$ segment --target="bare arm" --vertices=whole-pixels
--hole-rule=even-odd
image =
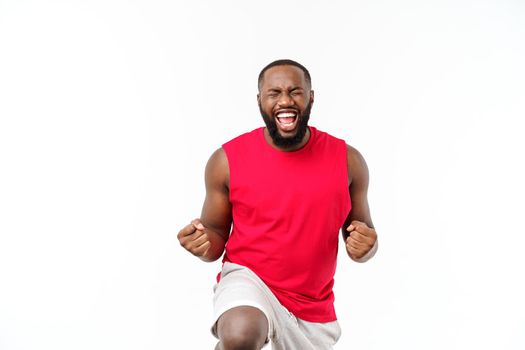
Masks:
[[[374,228],[370,213],[367,195],[369,182],[369,176],[367,164],[361,154],[353,147],[347,145],[347,160],[349,184],[349,189],[352,205],[352,209],[347,217],[341,231],[346,244],[347,254],[355,261],[360,262],[364,262],[372,257],[377,249],[377,235]]]
[[[215,151],[210,158],[206,166],[205,175],[206,195],[203,206],[200,219],[193,220],[191,224],[183,228],[178,235],[178,239],[183,247],[204,261],[215,261],[223,254],[226,242],[228,239],[232,222],[231,204],[229,200],[229,170],[227,158],[222,148]]]
[[[201,213],[201,221],[206,228],[213,234],[217,235],[216,244],[212,244],[210,250],[206,255],[203,260],[212,261],[216,260],[222,255],[227,240],[229,236],[232,222],[232,210],[229,198],[229,169],[227,157],[223,149],[221,148],[213,153],[208,162],[206,168],[205,173],[206,195]]]

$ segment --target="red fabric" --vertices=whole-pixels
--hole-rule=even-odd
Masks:
[[[261,278],[285,307],[297,317],[310,322],[327,322],[337,320],[333,304],[334,298],[333,289],[339,235],[339,231],[351,208],[347,174],[346,145],[344,141],[310,127],[311,136],[308,142],[302,149],[292,152],[282,152],[271,147],[264,138],[263,128],[259,128],[236,138],[222,145],[228,158],[230,173],[230,199],[232,204],[233,228],[227,244],[224,260],[248,267]]]

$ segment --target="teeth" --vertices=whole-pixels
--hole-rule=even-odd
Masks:
[[[296,116],[296,114],[291,112],[284,112],[282,113],[278,113],[277,117],[279,118],[283,118],[294,117]]]

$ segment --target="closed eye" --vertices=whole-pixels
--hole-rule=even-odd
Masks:
[[[293,96],[299,96],[303,94],[303,89],[299,87],[294,87],[294,88],[290,90],[290,94]]]
[[[281,92],[278,90],[269,90],[267,94],[268,97],[270,97],[274,98],[278,96]]]

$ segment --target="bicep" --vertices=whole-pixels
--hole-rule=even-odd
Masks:
[[[354,148],[350,146],[347,146],[347,161],[349,181],[349,191],[351,200],[352,208],[345,222],[344,228],[348,227],[351,221],[356,220],[366,223],[369,227],[373,228],[373,226],[368,201],[368,193],[369,177],[368,168],[365,160],[361,154]]]
[[[214,152],[206,165],[205,176],[206,194],[201,214],[201,220],[205,226],[220,234],[226,241],[230,231],[232,221],[231,206],[229,198],[229,187],[228,189],[229,170],[227,158],[222,148]]]

